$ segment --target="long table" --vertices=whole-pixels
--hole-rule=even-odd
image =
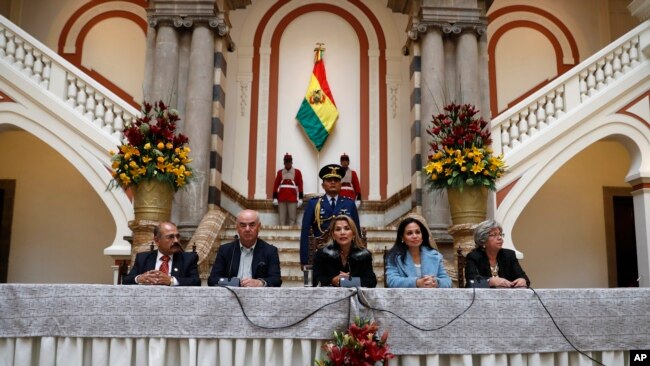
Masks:
[[[332,337],[334,330],[344,330],[352,319],[358,316],[377,320],[381,330],[390,331],[388,343],[398,359],[390,364],[413,365],[474,365],[497,364],[528,365],[595,364],[575,348],[608,365],[630,364],[626,351],[633,349],[650,349],[650,289],[543,289],[539,290],[445,289],[233,288],[191,288],[136,286],[0,284],[0,364],[120,365],[124,364],[183,365],[312,365],[314,359],[322,357],[321,345]]]

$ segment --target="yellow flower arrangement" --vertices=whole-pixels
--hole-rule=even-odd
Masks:
[[[155,179],[170,184],[176,191],[187,184],[193,177],[192,169],[188,164],[193,160],[189,158],[190,148],[186,145],[189,139],[182,134],[176,134],[176,123],[179,119],[177,112],[160,101],[153,104],[143,102],[142,115],[123,130],[125,141],[117,150],[108,152],[112,155],[112,179],[109,185],[109,189],[119,187],[125,189],[136,185],[145,180]]]
[[[487,122],[476,116],[478,112],[474,106],[467,104],[461,105],[452,103],[444,107],[445,113],[433,116],[432,127],[426,131],[432,138],[430,145],[432,151],[423,170],[432,189],[457,188],[461,190],[466,186],[484,186],[492,190],[496,190],[495,181],[505,173],[506,168],[502,155],[495,156],[490,146],[491,142],[490,132],[487,128]]]

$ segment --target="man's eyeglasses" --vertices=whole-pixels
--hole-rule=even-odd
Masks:
[[[490,234],[487,236],[492,237],[499,237],[504,238],[505,236],[505,234],[503,233],[498,233],[496,234]]]
[[[178,234],[169,234],[162,236],[166,239],[170,240],[176,238],[176,239],[180,239],[181,235],[177,233]]]

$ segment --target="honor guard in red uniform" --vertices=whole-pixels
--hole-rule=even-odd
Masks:
[[[359,181],[357,173],[353,170],[349,168],[349,157],[347,154],[343,153],[340,158],[340,162],[342,167],[344,168],[346,172],[341,181],[341,195],[355,201],[356,208],[359,208],[361,203],[361,193]]]
[[[293,168],[292,163],[293,163],[292,156],[286,152],[284,159],[284,169],[278,170],[274,183],[273,194],[273,204],[279,207],[279,221],[280,225],[296,225],[296,210],[302,205],[303,195],[303,182],[300,170]]]

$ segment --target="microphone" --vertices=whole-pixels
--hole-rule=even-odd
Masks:
[[[239,238],[237,234],[235,235],[234,236],[234,241],[235,245],[233,246],[233,250],[231,254],[231,257],[229,265],[228,274],[228,278],[229,280],[232,276],[232,262],[233,264],[235,250],[239,247]]]
[[[234,244],[229,265],[228,272],[228,278],[220,278],[218,282],[218,286],[225,287],[227,286],[238,287],[240,286],[240,279],[236,277],[234,279],[232,276],[232,265],[234,260],[234,256],[235,250],[237,250],[239,246],[239,239],[238,235],[234,235]]]
[[[488,282],[485,277],[479,276],[481,275],[476,275],[474,278],[469,280],[467,285],[471,288],[489,288],[489,286]]]

